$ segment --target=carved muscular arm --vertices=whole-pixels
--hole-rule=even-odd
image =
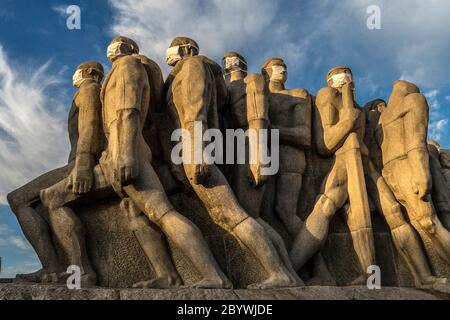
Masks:
[[[211,82],[215,80],[210,77],[209,71],[200,57],[192,57],[184,62],[181,72],[183,77],[181,84],[181,96],[176,99],[182,99],[184,108],[182,118],[180,121],[181,127],[189,132],[190,144],[190,150],[186,150],[189,151],[191,163],[185,163],[185,165],[194,165],[192,175],[188,178],[193,179],[193,184],[203,184],[209,175],[208,167],[203,158],[203,151],[206,145],[202,138],[207,126],[207,102],[210,97],[211,92],[208,92]],[[196,123],[198,127],[201,123],[201,129],[198,133],[195,130]],[[200,138],[195,139],[195,132],[202,135]],[[202,142],[198,146],[196,141]]]
[[[341,112],[341,119],[336,123],[338,115],[338,111],[337,107],[339,102],[338,99],[340,98],[337,90],[330,88],[324,88],[319,91],[316,102],[323,128],[323,145],[325,153],[329,155],[334,153],[341,147],[349,133],[353,130],[355,120],[358,119],[359,111],[353,107],[353,99],[349,99],[347,90],[349,89],[347,84],[346,92],[344,94],[344,87],[342,96],[344,112]]]
[[[79,137],[77,143],[77,149],[75,161],[75,166],[69,178],[68,186],[71,187],[74,193],[82,194],[90,191],[93,183],[93,171],[96,161],[95,157],[99,154],[99,147],[101,142],[100,131],[100,118],[101,104],[99,94],[99,86],[93,83],[87,83],[81,87],[76,98],[76,104],[79,108],[78,123],[78,127]]]
[[[267,152],[268,147],[267,132],[265,136],[261,130],[268,129],[268,113],[269,109],[268,92],[266,84],[262,75],[254,74],[250,74],[245,78],[246,88],[246,110],[248,126],[250,130],[249,142],[250,160],[250,169],[251,181],[256,187],[266,182],[268,177],[261,174],[261,168],[265,165],[269,165],[262,163],[263,152]]]
[[[427,139],[428,119],[428,114],[429,110],[427,102],[424,96],[418,93],[408,94],[404,101],[404,107],[409,109],[408,110],[404,117],[404,121],[406,150],[408,156],[408,160],[412,169],[412,176],[417,188],[415,192],[419,194],[420,198],[422,199],[431,192],[431,176],[429,162],[429,157],[426,140]]]
[[[116,177],[120,178],[121,185],[126,185],[130,183],[137,177],[139,169],[138,166],[138,131],[140,127],[139,121],[142,99],[144,94],[149,94],[149,91],[145,92],[144,87],[148,85],[148,81],[145,71],[139,61],[131,57],[124,57],[121,64],[115,70],[116,82],[115,95],[117,108],[117,137],[118,145],[114,156],[115,164],[114,168]]]

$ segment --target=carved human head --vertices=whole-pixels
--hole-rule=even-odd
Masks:
[[[103,66],[97,62],[93,62],[89,61],[91,62],[86,62],[79,64],[73,76],[73,86],[79,88],[86,80],[91,79],[98,83],[102,81],[104,75],[104,71]]]
[[[326,79],[327,81],[327,85],[330,87],[340,90],[343,86],[344,84],[349,83],[353,81],[353,75],[351,70],[350,67],[346,66],[336,66],[338,67],[334,67],[328,71]]]
[[[139,53],[139,48],[136,42],[128,37],[122,36],[116,36],[111,42],[107,49],[107,58],[113,63],[117,58],[128,55],[137,54]]]
[[[440,153],[441,147],[441,145],[435,140],[430,140],[426,143],[430,146],[431,146],[436,149],[438,153]]]
[[[169,66],[175,66],[177,62],[188,56],[195,56],[199,54],[199,47],[196,41],[190,38],[186,37],[175,37],[166,52],[166,61]]]
[[[234,72],[241,71],[246,74],[248,66],[247,67],[247,62],[244,57],[240,54],[236,52],[232,51],[230,51],[225,53],[222,59],[222,64],[223,70],[225,75],[228,75]]]
[[[261,71],[266,81],[270,81],[277,82],[284,84],[286,82],[288,74],[287,71],[287,67],[282,58],[276,57],[272,57],[268,59],[267,59],[264,63]]]
[[[386,104],[385,100],[381,99],[376,99],[367,103],[363,108],[369,112],[373,112],[382,113],[386,108]]]

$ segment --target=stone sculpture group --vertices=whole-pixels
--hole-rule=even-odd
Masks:
[[[427,142],[428,104],[416,85],[401,79],[394,83],[388,102],[378,98],[360,107],[355,100],[355,85],[351,68],[344,66],[333,67],[326,76],[326,85],[314,96],[303,88],[286,89],[287,67],[282,58],[268,58],[259,74],[247,74],[246,58],[236,52],[225,52],[221,65],[199,54],[199,44],[187,37],[175,37],[167,51],[167,63],[173,68],[165,82],[158,64],[140,53],[137,43],[129,38],[120,36],[113,39],[107,49],[107,57],[113,63],[107,76],[99,62],[85,62],[77,66],[72,83],[77,89],[67,120],[71,147],[68,164],[45,174],[9,194],[8,201],[25,235],[35,250],[42,264],[40,272],[16,276],[26,281],[49,283],[66,282],[68,265],[80,267],[82,287],[94,285],[147,288],[170,288],[185,285],[192,288],[219,288],[244,287],[260,289],[309,285],[365,284],[371,266],[380,264],[384,284],[412,286],[449,291],[450,260],[450,153],[433,141]],[[279,171],[274,175],[265,175],[261,150],[267,150],[269,141],[256,134],[244,141],[246,151],[256,156],[256,161],[222,165],[205,161],[176,164],[170,159],[174,142],[170,138],[174,129],[182,129],[191,134],[182,137],[182,156],[202,153],[209,143],[194,141],[195,123],[200,123],[203,131],[210,129],[277,130],[279,137]]]

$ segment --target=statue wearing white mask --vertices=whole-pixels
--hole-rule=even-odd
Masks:
[[[333,165],[322,185],[313,210],[308,217],[295,238],[290,256],[295,268],[300,268],[316,253],[323,247],[328,234],[328,230],[331,219],[338,210],[348,204],[345,219],[349,227],[357,256],[360,263],[362,276],[355,280],[355,284],[365,282],[367,268],[375,263],[375,253],[368,198],[365,181],[362,157],[368,157],[368,151],[363,141],[364,137],[364,116],[354,99],[354,86],[350,67],[340,66],[330,70],[327,75],[327,87],[320,89],[316,99],[318,123],[315,129],[315,134],[318,152],[323,156],[333,157]]]
[[[85,62],[78,66],[73,76],[73,85],[78,89],[74,96],[68,117],[68,127],[71,149],[67,165],[44,174],[23,186],[8,194],[7,198],[12,210],[16,215],[26,237],[36,252],[42,265],[42,269],[35,273],[19,275],[16,277],[35,282],[58,282],[58,274],[63,272],[64,268],[61,264],[51,236],[50,227],[47,222],[49,218],[35,209],[41,202],[39,197],[40,190],[47,188],[64,179],[70,174],[77,172],[75,184],[79,186],[89,179],[89,171],[82,170],[84,153],[86,134],[82,133],[78,152],[79,128],[79,115],[82,124],[89,110],[85,109],[87,97],[91,96],[91,91],[99,93],[101,80],[103,76],[103,68],[101,64],[96,62]],[[93,110],[100,112],[102,106],[98,104],[93,106]]]
[[[269,111],[269,97],[267,85],[262,75],[254,73],[247,75],[247,64],[244,58],[238,52],[225,52],[223,59],[223,68],[228,91],[227,124],[226,129],[254,130],[245,142],[246,160],[244,164],[233,164],[229,173],[230,184],[239,202],[249,215],[254,218],[263,226],[277,250],[285,265],[295,277],[296,273],[291,264],[284,241],[276,230],[261,218],[261,208],[266,189],[267,176],[262,174],[261,170],[264,165],[261,158],[262,152],[269,152],[269,142],[259,132],[268,129],[269,121],[268,115]],[[256,155],[256,160],[252,164],[250,153]],[[302,283],[301,279],[297,279],[298,283]]]
[[[310,148],[311,142],[312,98],[306,90],[301,88],[288,89],[284,88],[288,77],[287,67],[282,58],[273,57],[266,60],[261,69],[269,88],[269,119],[271,129],[279,129],[280,142],[279,151],[280,167],[275,179],[275,213],[279,216],[290,236],[295,236],[303,223],[297,213],[298,203],[302,187],[303,177],[306,167],[306,150]],[[320,252],[314,259],[312,276],[302,270],[301,275],[304,280],[327,285],[335,283]]]
[[[112,188],[118,196],[123,199],[121,206],[131,217],[131,228],[139,241],[151,263],[155,263],[154,267],[157,278],[137,283],[136,287],[151,287],[166,288],[180,284],[163,239],[151,238],[152,234],[139,216],[141,210],[147,218],[147,226],[150,222],[155,225],[182,250],[200,273],[201,280],[191,286],[195,288],[220,288],[229,287],[229,282],[219,268],[202,235],[193,223],[176,211],[165,193],[162,185],[151,164],[152,155],[142,133],[150,104],[150,93],[149,76],[142,62],[142,58],[135,56],[140,52],[137,44],[131,39],[119,36],[113,39],[107,51],[108,58],[112,61],[112,68],[106,78],[101,91],[96,96],[98,105],[102,102],[102,113],[97,125],[102,124],[107,141],[105,149],[94,168],[89,161],[90,180],[79,184],[75,183],[73,192],[67,192],[67,187],[75,181],[69,178],[41,192],[41,200],[49,209],[50,213],[54,218],[54,224],[59,230],[57,237],[72,265],[81,266],[81,284],[90,285],[97,283],[96,275],[90,264],[86,249],[82,225],[71,207],[72,202],[80,201],[81,195],[94,189],[93,197],[99,196]],[[90,135],[91,145],[96,141],[95,135]],[[152,242],[149,248],[144,241]],[[77,84],[83,82],[76,77]],[[93,122],[92,127],[97,127]]]
[[[303,89],[286,89],[285,84],[287,77],[287,68],[284,62],[281,58],[269,58],[264,64],[262,68],[262,72],[266,79],[270,91],[269,98],[269,113],[270,125],[272,129],[278,129],[280,137],[280,167],[276,179],[275,211],[280,218],[291,235],[295,235],[302,223],[300,219],[297,215],[297,203],[302,185],[303,175],[306,168],[305,150],[309,148],[311,144],[311,121],[312,99],[308,92]]]
[[[183,154],[193,155],[190,159],[195,159],[195,153],[203,154],[203,150],[208,145],[201,139],[202,143],[195,142],[196,133],[203,135],[206,129],[214,128],[219,129],[219,113],[226,105],[227,91],[221,68],[218,64],[206,57],[198,55],[198,44],[190,38],[182,37],[177,37],[172,42],[168,51],[167,61],[173,68],[166,82],[168,106],[174,122],[190,134],[181,138],[190,140],[188,150],[183,146]],[[238,239],[261,264],[267,272],[267,278],[261,282],[248,286],[259,289],[292,286],[298,285],[295,275],[291,274],[283,263],[276,249],[262,226],[245,212],[238,202],[224,175],[215,164],[209,164],[203,156],[199,161],[183,161],[184,173],[192,188],[202,202],[214,222],[220,225]],[[195,124],[201,124],[201,130],[195,130]]]

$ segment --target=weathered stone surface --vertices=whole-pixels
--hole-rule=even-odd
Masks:
[[[0,300],[425,300],[450,299],[450,295],[441,294],[429,291],[425,291],[407,288],[385,287],[379,290],[369,290],[364,287],[307,287],[266,290],[241,290],[183,289],[160,290],[156,289],[120,289],[90,288],[78,290],[70,290],[62,285],[41,285],[25,284],[0,284]]]
[[[0,300],[117,300],[119,297],[117,290],[104,288],[91,288],[76,290],[70,290],[64,285],[46,285],[23,283],[25,284],[17,283],[12,284],[0,284]]]
[[[152,278],[154,274],[131,230],[128,227],[129,223],[125,214],[120,207],[120,199],[114,195],[103,200],[97,201],[95,205],[87,204],[74,208],[85,226],[87,235],[87,249],[94,268],[99,278],[99,286],[119,288],[131,287],[134,283]],[[230,277],[236,287],[245,287],[249,284],[262,280],[265,276],[265,271],[259,263],[239,243],[235,238],[218,225],[214,223],[201,204],[195,197],[182,194],[172,195],[171,200],[180,212],[196,224],[201,230],[216,259],[224,272]],[[185,284],[189,285],[200,280],[200,275],[192,264],[174,244],[169,241],[174,263]],[[45,210],[40,206],[37,210]]]

